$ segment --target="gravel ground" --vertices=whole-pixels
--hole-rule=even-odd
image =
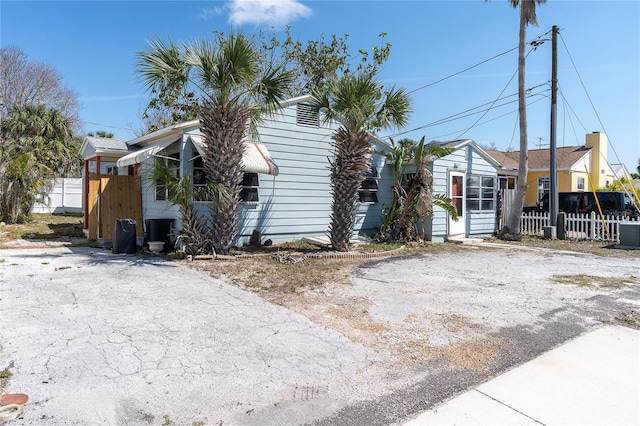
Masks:
[[[380,425],[397,424],[583,333],[610,322],[633,325],[640,310],[640,270],[637,257],[622,258],[536,248],[483,244],[447,246],[415,255],[363,262],[317,262],[286,269],[289,279],[284,287],[261,285],[277,279],[274,266],[259,259],[190,262],[190,267],[218,275],[231,271],[242,271],[241,289],[228,285],[233,279],[218,280],[158,258],[117,256],[90,249],[55,250],[26,249],[0,253],[0,316],[14,327],[0,330],[0,369],[15,364],[6,390],[32,394],[30,414],[42,419],[39,424],[108,424],[111,418],[118,424],[259,424]],[[76,416],[66,422],[56,423],[70,413]],[[16,424],[34,424],[32,416]],[[94,407],[85,418],[82,411]]]
[[[640,272],[638,251],[621,251],[602,244],[555,241],[560,249],[490,243],[448,246],[432,252],[375,261],[335,263],[321,285],[293,285],[290,281],[305,280],[305,274],[299,270],[288,269],[285,289],[276,286],[277,273],[272,264],[248,259],[232,265],[212,262],[191,265],[220,277],[231,267],[235,272],[235,283],[242,288],[254,291],[264,298],[305,316],[315,323],[337,331],[351,340],[376,351],[385,360],[365,368],[350,384],[360,390],[340,412],[323,420],[318,424],[390,424],[434,405],[515,365],[521,364],[577,335],[606,323],[616,322],[628,326],[638,326]],[[561,250],[577,246],[588,253]],[[266,280],[250,271],[263,270]],[[377,392],[369,393],[374,382]]]

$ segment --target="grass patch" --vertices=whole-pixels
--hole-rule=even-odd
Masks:
[[[611,288],[615,289],[634,284],[635,282],[635,277],[603,277],[584,274],[576,274],[574,275],[554,275],[551,279],[558,284],[573,285],[581,287],[587,287],[591,288],[595,287],[602,288]]]
[[[356,251],[368,253],[373,253],[396,250],[404,246],[401,244],[379,243],[370,243],[368,244],[364,244],[355,246],[354,249]]]
[[[184,260],[184,265],[207,273],[214,278],[221,279],[243,289],[261,294],[270,301],[281,296],[316,289],[330,282],[339,283],[346,283],[355,267],[373,260],[362,258],[304,258],[307,253],[329,252],[303,242],[295,242],[267,247],[262,250],[248,252],[259,255],[242,258],[228,258],[213,260]],[[394,257],[417,254],[455,252],[468,249],[460,244],[444,243],[442,244],[427,244],[411,246],[393,254]],[[387,251],[402,247],[398,244],[368,244],[354,248],[354,252],[361,253]],[[247,254],[244,248],[240,248],[232,254]]]
[[[294,293],[299,290],[317,288],[325,283],[338,277],[345,278],[354,266],[359,263],[351,260],[331,259],[308,259],[298,263],[281,263],[271,256],[258,256],[250,259],[232,260],[221,261],[217,260],[203,262],[198,269],[208,272],[212,277],[226,280],[241,288],[256,292]]]
[[[0,370],[0,379],[9,379],[12,375],[11,371],[7,368]]]
[[[587,253],[600,256],[624,258],[636,259],[640,259],[640,250],[631,250],[615,249],[616,243],[609,241],[581,240],[553,240],[530,236],[523,236],[522,241],[505,241],[494,238],[488,239],[488,241],[503,244],[545,248],[555,250],[569,251],[583,253]]]
[[[84,237],[83,230],[83,216],[80,214],[33,214],[28,222],[20,224],[13,224],[0,226],[0,243],[4,243],[18,239],[54,239],[62,237]]]
[[[615,319],[618,324],[639,330],[640,330],[640,312],[636,311],[631,311],[620,316]]]
[[[11,370],[10,372],[9,368],[5,368],[2,370],[0,370],[0,391],[1,391],[7,387],[8,382],[12,375]],[[0,352],[2,349],[1,344],[0,346]]]

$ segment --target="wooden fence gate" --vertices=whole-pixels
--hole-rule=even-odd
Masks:
[[[113,239],[113,231],[116,219],[132,219],[136,221],[136,235],[143,235],[142,214],[141,181],[140,176],[122,175],[107,175],[89,174],[89,191],[88,198],[89,214],[88,227],[89,239]]]
[[[515,198],[516,190],[514,189],[502,189],[499,193],[499,198],[498,207],[499,211],[497,216],[498,218],[497,229],[501,230],[506,222],[506,218],[507,218],[510,211],[513,207],[513,203]]]

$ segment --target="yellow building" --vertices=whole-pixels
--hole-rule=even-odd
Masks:
[[[619,178],[615,176],[611,166],[607,160],[607,149],[608,139],[604,133],[594,132],[586,135],[584,146],[577,146],[561,147],[556,149],[557,180],[559,192],[590,191],[600,188],[612,183]],[[525,199],[525,206],[534,206],[545,193],[549,192],[550,172],[550,149],[533,149],[529,151],[528,161],[529,169],[527,181],[528,187]],[[517,171],[519,163],[519,151],[506,152],[491,150],[486,150],[492,157],[503,164],[504,168]]]

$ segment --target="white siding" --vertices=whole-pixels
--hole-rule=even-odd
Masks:
[[[238,238],[238,244],[246,243],[255,229],[260,230],[264,239],[270,238],[274,241],[291,241],[307,236],[327,235],[331,211],[331,200],[328,158],[333,155],[331,136],[337,125],[315,127],[296,124],[296,104],[283,109],[282,113],[271,119],[264,122],[259,128],[260,140],[267,147],[279,169],[279,176],[273,176],[260,174],[259,204],[243,204],[240,219]],[[378,203],[358,205],[354,232],[375,233],[380,223],[382,199]],[[384,165],[383,161],[378,157],[373,160],[380,166]],[[378,167],[379,172],[385,177],[382,167]]]
[[[448,195],[449,171],[465,172],[467,176],[471,175],[494,176],[497,184],[497,169],[470,145],[465,145],[445,157],[435,160],[432,166],[432,171],[434,179],[434,193]],[[495,200],[493,212],[467,210],[459,220],[464,220],[466,227],[465,236],[489,236],[495,231],[497,200]],[[431,240],[437,242],[445,241],[447,236],[448,216],[444,210],[435,206],[433,218],[426,223],[426,228],[431,231]]]
[[[336,124],[316,127],[296,124],[296,104],[284,108],[277,116],[263,121],[258,129],[260,140],[268,149],[279,170],[279,176],[259,174],[259,203],[243,203],[240,211],[238,235],[235,244],[246,244],[254,230],[260,230],[264,240],[269,239],[279,242],[296,240],[306,236],[327,235],[331,211],[331,198],[328,160],[333,154],[331,135],[338,128]],[[392,184],[392,172],[384,166],[384,157],[374,156],[371,161],[379,170],[379,202],[358,205],[354,232],[373,234],[379,229],[382,204],[390,202],[391,196],[389,189]],[[178,218],[178,207],[168,207],[167,202],[155,202],[154,186],[143,180],[143,218]],[[191,173],[189,159],[197,154],[188,140],[189,133],[198,133],[197,127],[184,130],[181,167],[183,175]],[[195,203],[199,213],[208,216],[210,205],[206,203]],[[175,227],[180,229],[180,222],[176,220]]]

